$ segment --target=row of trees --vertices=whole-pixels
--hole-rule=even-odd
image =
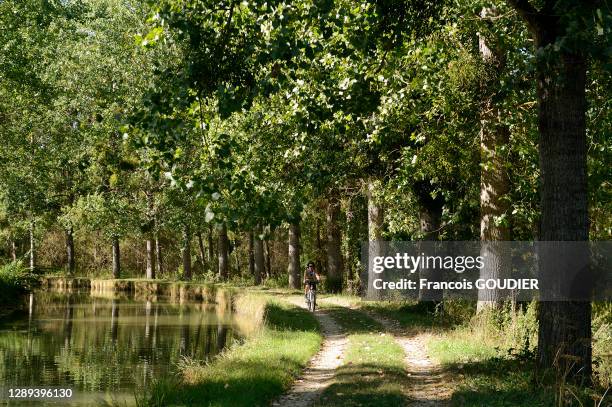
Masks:
[[[31,268],[36,268],[36,245],[47,229],[63,229],[68,273],[75,273],[78,255],[74,236],[101,239],[112,249],[112,275],[120,277],[121,241],[142,242],[136,246],[145,253],[145,275],[149,278],[164,272],[160,242],[171,241],[180,250],[181,276],[192,278],[192,251],[199,253],[203,270],[212,270],[221,281],[233,277],[229,254],[239,240],[249,263],[242,274],[258,285],[266,273],[264,242],[274,233],[287,241],[287,277],[291,287],[299,287],[301,264],[313,257],[325,271],[327,289],[334,293],[359,285],[360,240],[581,240],[609,238],[612,232],[610,214],[610,12],[600,2],[548,1],[541,2],[468,0],[459,2],[387,1],[206,1],[167,0],[148,3],[113,0],[66,1],[32,0],[0,2],[1,35],[0,129],[2,133],[0,186],[2,230],[8,255],[17,256],[17,244],[26,240]],[[550,367],[560,346],[581,361],[571,368],[579,377],[590,375],[590,304],[585,302],[540,303],[540,365]],[[492,257],[484,272],[493,277],[503,272],[504,259]],[[543,261],[541,272],[551,276],[559,263]],[[480,308],[497,305],[498,297],[480,298]],[[440,300],[439,293],[422,293],[423,299]]]

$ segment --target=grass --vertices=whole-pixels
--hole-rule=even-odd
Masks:
[[[450,372],[457,387],[451,400],[454,406],[480,406],[503,407],[597,405],[610,381],[610,358],[605,359],[606,350],[612,342],[610,334],[610,304],[600,304],[594,308],[593,327],[595,368],[600,387],[594,390],[567,384],[560,388],[555,372],[537,373],[535,359],[537,338],[536,306],[533,302],[520,311],[507,310],[475,316],[474,307],[469,304],[448,302],[444,311],[430,312],[415,304],[378,302],[374,303],[362,303],[361,307],[367,310],[397,321],[407,330],[429,330],[428,351],[432,357]],[[603,401],[600,406],[610,405]]]
[[[266,405],[289,388],[291,384],[320,346],[322,340],[317,322],[313,315],[302,309],[268,298],[261,298],[265,308],[265,322],[261,329],[243,344],[233,347],[209,364],[203,365],[191,363],[184,367],[175,378],[158,381],[138,402],[139,405],[154,406],[188,405],[211,406],[261,406]]]
[[[343,365],[338,370],[335,383],[325,390],[317,405],[324,406],[392,406],[403,405],[407,402],[403,389],[406,384],[406,379],[404,368],[404,354],[402,349],[390,335],[386,335],[381,325],[363,313],[342,307],[332,306],[323,306],[348,334],[348,345]]]

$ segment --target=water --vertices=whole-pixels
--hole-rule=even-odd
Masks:
[[[0,404],[19,405],[30,404],[8,399],[8,389],[20,387],[71,388],[74,394],[70,403],[81,405],[86,404],[100,405],[105,403],[134,404],[134,395],[156,379],[176,374],[178,362],[188,360],[207,361],[239,337],[238,332],[230,314],[222,308],[200,303],[172,303],[164,300],[152,301],[129,299],[95,298],[86,293],[61,294],[50,292],[36,292],[27,299],[26,311],[6,321],[0,321]],[[53,405],[66,405],[68,401],[62,400]]]

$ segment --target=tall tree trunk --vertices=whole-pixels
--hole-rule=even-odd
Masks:
[[[17,261],[17,248],[16,243],[14,239],[11,239],[10,242],[10,250],[12,261],[15,262]]]
[[[237,275],[241,275],[241,268],[239,252],[238,248],[239,242],[235,239],[233,242],[233,248],[232,252],[234,256],[235,266],[236,264],[236,273]]]
[[[66,229],[66,238],[65,242],[66,246],[67,262],[66,267],[69,275],[73,275],[75,271],[75,257],[74,242],[73,229],[74,228],[70,227]]]
[[[541,176],[541,209],[540,240],[545,241],[588,241],[589,222],[588,218],[586,152],[586,100],[585,96],[586,62],[583,56],[564,54],[556,65],[538,73],[539,129],[540,134],[539,145]],[[559,302],[544,301],[538,307],[539,326],[538,355],[541,368],[552,367],[559,352],[564,355],[569,355],[579,358],[575,362],[564,359],[569,365],[570,377],[574,375],[589,381],[592,369],[591,326],[591,301],[573,301]],[[540,255],[539,270],[541,278],[550,281],[562,280],[561,286],[567,287],[571,270],[567,270],[567,264],[588,264],[588,250],[568,252],[556,250],[552,252],[545,251]],[[582,284],[586,290],[590,278],[587,269]]]
[[[288,253],[288,265],[289,287],[297,290],[301,286],[300,277],[300,230],[299,221],[295,221],[289,224]]]
[[[146,241],[146,279],[155,279],[155,269],[154,243],[153,239],[149,237]]]
[[[184,280],[191,280],[192,276],[191,259],[191,237],[190,228],[188,224],[183,226],[183,240],[182,255],[183,275]]]
[[[249,274],[250,276],[254,276],[254,245],[254,235],[253,230],[249,231],[249,244],[248,248],[249,270]]]
[[[482,85],[482,92],[485,96],[481,107],[480,117],[481,173],[480,196],[481,224],[480,238],[481,242],[481,250],[480,254],[483,258],[484,266],[480,271],[480,279],[500,279],[505,278],[510,274],[511,260],[508,248],[501,242],[510,240],[510,233],[507,225],[497,222],[503,214],[507,214],[509,207],[507,196],[510,190],[509,179],[504,170],[504,160],[500,153],[501,148],[509,144],[510,130],[504,122],[504,114],[495,101],[496,97],[499,92],[499,76],[505,67],[505,57],[504,52],[493,38],[485,38],[485,34],[479,34],[479,47],[481,58],[485,67],[485,73]],[[481,289],[478,293],[478,312],[490,308],[497,308],[501,306],[506,293],[496,289]],[[483,9],[480,14],[483,19],[496,16],[496,11],[492,9]]]
[[[210,264],[210,269],[214,269],[213,268],[212,262],[215,257],[214,247],[213,240],[214,242],[213,235],[213,229],[210,225],[209,230],[207,237],[208,243],[208,250],[207,259]]]
[[[316,264],[316,268],[319,273],[327,273],[327,269],[326,262],[324,258],[324,252],[321,235],[321,228],[320,223],[318,217],[316,220],[316,258],[315,262]]]
[[[112,241],[112,270],[113,278],[118,279],[120,276],[120,246],[119,239],[115,237]]]
[[[384,210],[377,194],[379,183],[375,180],[369,180],[367,187],[368,211],[368,264],[368,278],[367,295],[368,299],[380,299],[382,293],[374,288],[373,281],[378,278],[384,279],[384,274],[377,274],[373,272],[373,261],[374,257],[383,256],[383,239],[382,235],[384,223]]]
[[[442,211],[444,202],[443,198],[439,195],[434,198],[431,193],[432,189],[431,184],[427,181],[422,181],[414,184],[414,190],[419,206],[419,211],[420,229],[424,241],[437,241],[440,234]],[[442,302],[443,298],[443,290],[420,288],[418,302],[427,305],[432,309]],[[431,268],[421,268],[419,271],[419,279],[425,279],[429,281],[439,281],[441,276],[442,271],[433,267]]]
[[[262,234],[261,224],[256,226],[255,230],[254,235],[254,267],[255,285],[260,285],[265,272],[264,257],[264,251],[263,242],[260,235]]]
[[[156,274],[159,278],[163,272],[162,251],[161,243],[160,242],[158,233],[156,233],[155,240],[155,258]]]
[[[229,253],[228,255],[229,247],[227,233],[227,228],[224,222],[219,230],[218,237],[218,275],[221,280],[226,281],[229,276]]]
[[[335,199],[330,199],[327,204],[326,213],[327,239],[327,259],[328,263],[327,278],[327,289],[333,293],[338,293],[342,291],[343,277],[343,261],[341,251],[341,238],[340,229],[338,223],[338,219],[340,215],[340,203]]]
[[[206,266],[205,254],[205,250],[202,236],[201,232],[198,232],[197,235],[200,260],[203,268],[207,267]]]
[[[271,263],[271,255],[270,248],[269,239],[264,240],[265,252],[265,260],[266,274],[266,278],[270,278],[272,276]]]
[[[33,220],[31,220],[29,226],[29,239],[30,247],[29,258],[30,262],[29,266],[30,272],[34,273],[36,266],[36,247],[35,236],[34,232],[35,224]]]
[[[545,1],[541,12],[526,1],[508,0],[526,22],[535,41],[536,55],[540,55],[536,73],[537,78],[539,149],[541,175],[540,202],[541,215],[540,224],[540,240],[545,242],[566,241],[588,241],[589,229],[587,185],[586,106],[587,55],[590,45],[582,36],[589,30],[583,25],[599,2],[585,2],[578,8],[572,3]],[[591,301],[567,301],[563,302],[543,301],[538,306],[539,331],[538,342],[538,359],[540,368],[550,368],[558,358],[561,362],[560,371],[566,373],[569,380],[589,382],[592,371],[591,322]],[[544,251],[540,254],[539,263],[540,280],[555,281],[554,290],[572,289],[571,282],[567,281],[568,264],[588,264],[589,258],[588,250],[564,251]],[[590,271],[587,267],[581,275],[580,289],[590,292]],[[567,359],[558,355],[570,355]],[[561,39],[564,43],[558,46]]]

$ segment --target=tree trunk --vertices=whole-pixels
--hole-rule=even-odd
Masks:
[[[506,223],[499,224],[499,219],[508,212],[509,206],[507,195],[510,190],[509,179],[504,170],[504,160],[500,153],[500,149],[509,144],[510,131],[507,125],[503,123],[503,113],[494,100],[499,92],[499,74],[505,67],[505,59],[504,52],[494,40],[485,38],[484,34],[479,34],[479,46],[481,57],[485,67],[485,79],[482,85],[484,98],[480,114],[481,175],[480,194],[481,226],[480,238],[481,242],[481,250],[480,254],[483,258],[484,266],[480,271],[480,279],[498,279],[505,278],[509,275],[511,264],[509,249],[501,242],[510,240],[509,228]],[[500,307],[507,293],[494,289],[481,289],[478,293],[478,303],[477,308],[479,312],[485,309]],[[496,10],[488,9],[482,9],[481,18],[486,18],[494,14]]]
[[[206,267],[205,254],[205,250],[203,242],[203,240],[201,232],[198,232],[197,234],[199,253],[200,259],[203,269]]]
[[[269,240],[268,239],[264,241],[265,251],[265,260],[266,274],[266,278],[270,278],[272,276],[271,263],[271,257]]]
[[[183,240],[182,255],[183,275],[184,280],[191,280],[192,276],[191,261],[191,240],[190,227],[186,224],[183,228]]]
[[[539,129],[540,134],[539,145],[541,176],[541,209],[540,240],[545,241],[587,241],[589,228],[587,195],[586,128],[585,112],[586,108],[585,88],[586,78],[586,61],[582,56],[564,54],[556,65],[538,73]],[[559,353],[579,358],[576,362],[563,358],[570,375],[589,380],[592,368],[591,327],[591,301],[581,301],[552,302],[540,302],[538,309],[539,325],[538,353],[540,366],[544,368],[552,367]],[[539,271],[542,279],[550,281],[563,281],[560,285],[567,286],[568,264],[588,264],[588,251],[580,252],[582,259],[576,259],[577,252],[551,251],[540,254]],[[581,285],[588,290],[589,275],[587,269]]]
[[[238,247],[239,243],[236,239],[233,242],[233,247],[232,254],[233,252],[236,268],[236,273],[237,275],[241,275],[241,267],[239,253]]]
[[[299,220],[294,222],[290,223],[289,228],[288,251],[288,265],[289,287],[297,290],[301,286],[300,275],[300,233]]]
[[[207,237],[208,243],[208,252],[207,259],[210,264],[215,257],[214,247],[213,240],[213,231],[212,226],[209,228],[209,232]],[[211,271],[213,269],[213,265],[211,264],[210,267]]]
[[[254,235],[254,267],[255,285],[261,284],[263,276],[265,272],[264,265],[264,251],[263,242],[260,237],[262,233],[261,226],[257,225],[255,229]]]
[[[319,220],[317,217],[316,222],[316,249],[317,247],[316,256],[316,270],[320,273],[327,273],[327,267],[326,262],[324,259],[324,253],[321,235],[321,229]]]
[[[15,262],[17,261],[17,249],[15,240],[11,239],[10,244],[10,250],[12,261]]]
[[[147,237],[146,244],[146,279],[155,279],[154,250],[154,244],[153,239]]]
[[[159,277],[163,272],[162,254],[162,250],[158,235],[156,233],[155,242],[155,257],[156,275]]]
[[[419,210],[420,230],[423,236],[423,241],[437,241],[440,234],[442,211],[444,202],[443,198],[438,194],[435,199],[432,195],[432,187],[429,181],[422,181],[414,184],[414,190],[419,206]],[[432,310],[443,301],[443,290],[439,290],[423,288],[419,290],[418,302],[429,306]],[[434,267],[430,268],[421,268],[419,271],[419,280],[424,279],[435,282],[440,280],[442,271]],[[435,253],[430,254],[435,255]]]
[[[342,291],[343,277],[343,261],[341,251],[341,239],[340,230],[338,224],[338,220],[340,213],[340,206],[337,200],[332,199],[328,201],[326,212],[327,238],[327,260],[328,264],[327,277],[327,289],[333,293],[338,293]]]
[[[75,256],[74,245],[73,228],[69,227],[66,231],[66,241],[65,239],[67,259],[66,267],[68,274],[73,275],[75,271]]]
[[[30,221],[29,228],[29,237],[30,249],[29,258],[30,262],[29,266],[30,272],[34,273],[36,266],[36,252],[34,231],[35,225],[34,221]]]
[[[378,184],[375,180],[369,180],[367,187],[368,211],[368,260],[368,264],[367,298],[373,300],[380,299],[382,293],[374,288],[373,281],[378,278],[384,279],[384,273],[379,274],[373,273],[373,258],[379,256],[383,256],[383,239],[382,235],[384,223],[384,210],[377,194]]]
[[[112,243],[112,270],[113,278],[118,279],[120,276],[120,246],[119,239],[117,238],[113,238]]]
[[[588,52],[590,44],[581,37],[588,28],[584,27],[586,18],[578,14],[574,3],[557,3],[557,8],[547,1],[544,5],[545,12],[540,12],[528,2],[509,0],[526,22],[535,40],[536,55],[541,55],[536,66],[538,105],[539,152],[541,173],[540,204],[541,213],[540,226],[540,240],[545,242],[566,241],[587,241],[589,237],[587,186],[586,100],[587,56],[582,53]],[[538,342],[538,360],[540,368],[552,368],[556,359],[561,361],[560,372],[567,373],[567,378],[572,381],[590,381],[592,370],[591,323],[591,301],[567,301],[563,302],[543,301],[538,306],[539,331]],[[571,282],[566,281],[567,264],[588,264],[588,249],[580,253],[544,250],[539,259],[540,280],[556,282],[554,290],[571,289]],[[588,268],[579,276],[584,279],[577,286],[586,292],[590,292],[590,272]],[[598,2],[585,2],[579,9],[580,13],[590,14]],[[564,43],[559,47],[559,36],[563,36]],[[558,355],[570,355],[567,359]],[[547,12],[554,7],[555,13]]]
[[[219,230],[218,239],[218,275],[221,280],[226,281],[229,276],[229,257],[228,252],[229,248],[228,245],[227,228],[224,222]]]
[[[248,249],[249,269],[249,275],[254,276],[254,234],[252,230],[249,233],[249,245]]]

